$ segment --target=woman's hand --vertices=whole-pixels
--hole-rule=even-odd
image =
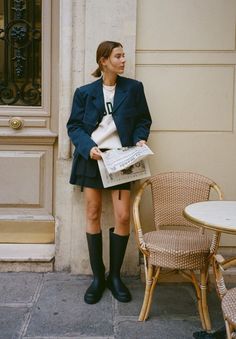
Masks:
[[[142,146],[146,144],[146,141],[144,140],[139,140],[136,144],[136,146]]]
[[[94,160],[100,160],[102,159],[101,154],[101,152],[98,147],[94,146],[96,147],[91,148],[90,153],[90,158]]]

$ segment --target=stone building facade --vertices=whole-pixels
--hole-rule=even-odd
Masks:
[[[199,0],[128,0],[124,1],[104,0],[43,0],[36,2],[42,4],[42,102],[40,107],[0,104],[0,154],[1,158],[0,173],[2,190],[0,194],[0,270],[68,270],[74,273],[86,274],[90,272],[85,234],[85,223],[83,193],[68,183],[73,150],[65,128],[70,112],[72,99],[75,88],[93,80],[91,73],[96,67],[95,56],[97,45],[104,40],[115,40],[123,43],[126,55],[126,76],[143,81],[153,121],[149,143],[155,154],[150,160],[151,173],[173,170],[185,170],[196,171],[212,178],[222,187],[226,199],[236,200],[236,188],[233,184],[236,170],[235,145],[235,102],[235,55],[235,24],[236,0]],[[123,270],[127,274],[139,274],[139,255],[132,230]],[[110,195],[104,192],[104,203],[102,212],[105,262],[107,266],[108,248],[108,229],[113,223]],[[147,230],[153,226],[150,215],[150,196],[141,207]],[[227,254],[235,253],[235,240],[228,236],[224,236],[221,243],[222,249]],[[15,130],[13,117],[23,126]],[[4,25],[4,13],[1,7],[0,25]],[[133,186],[133,195],[139,184]],[[18,27],[13,25],[8,30]]]

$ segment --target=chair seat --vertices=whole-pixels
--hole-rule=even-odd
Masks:
[[[197,231],[175,230],[160,230],[149,232],[144,234],[144,240],[146,244],[146,247],[150,253],[149,260],[152,265],[175,269],[200,269],[206,264],[211,242],[211,238],[206,234],[202,234]]]
[[[222,309],[225,317],[235,328],[236,326],[236,287],[228,290],[225,296],[223,297],[222,302]]]

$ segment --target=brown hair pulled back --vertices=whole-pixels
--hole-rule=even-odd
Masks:
[[[111,54],[113,49],[119,47],[123,47],[121,43],[113,41],[104,41],[100,43],[97,49],[96,55],[96,59],[98,66],[98,68],[91,74],[95,77],[100,77],[102,73],[100,72],[102,71],[101,58],[108,58]]]

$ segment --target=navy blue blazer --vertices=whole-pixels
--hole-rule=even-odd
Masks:
[[[74,95],[71,114],[67,124],[68,134],[75,147],[75,151],[73,156],[73,160],[70,183],[75,184],[77,175],[84,175],[91,176],[95,175],[94,170],[94,160],[89,161],[89,157],[91,148],[98,145],[91,139],[91,134],[98,126],[103,117],[105,110],[102,82],[102,78],[91,83],[76,89]],[[133,146],[140,140],[147,140],[150,132],[150,127],[152,122],[145,96],[142,83],[136,80],[118,76],[116,86],[113,108],[113,117],[122,146]]]

